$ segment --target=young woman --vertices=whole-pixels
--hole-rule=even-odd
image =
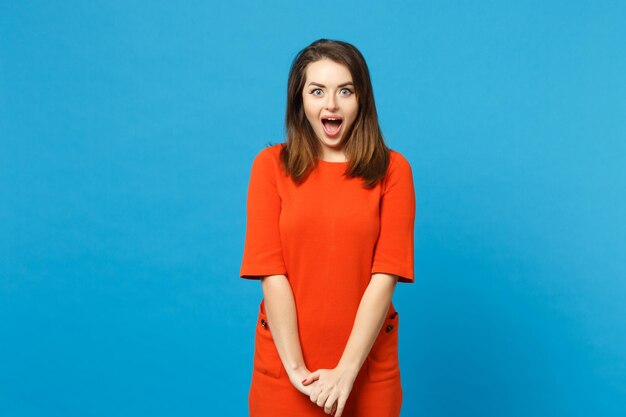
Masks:
[[[378,122],[368,67],[361,53],[350,43],[321,39],[301,50],[293,61],[289,75],[286,120],[287,142],[268,146],[258,153],[253,161],[248,191],[246,235],[240,277],[261,280],[264,297],[260,304],[256,329],[252,382],[249,393],[249,409],[251,417],[306,416],[398,417],[400,413],[402,393],[398,355],[398,334],[399,316],[391,301],[396,282],[413,283],[413,239],[415,212],[415,197],[410,163],[399,153],[386,147]]]

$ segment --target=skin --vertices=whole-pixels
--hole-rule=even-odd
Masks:
[[[321,143],[323,151],[323,160],[341,162],[346,160],[343,150],[345,145],[346,133],[349,128],[354,122],[358,113],[359,106],[350,71],[346,66],[327,59],[323,59],[309,64],[306,69],[306,79],[302,93],[304,111],[307,119]],[[330,114],[342,116],[343,120],[340,129],[340,134],[334,138],[327,136],[322,123],[322,117]]]
[[[332,369],[318,369],[311,372],[304,363],[297,325],[297,313],[292,289],[285,275],[264,276],[261,280],[267,318],[271,325],[273,337],[278,353],[292,384],[313,402],[324,409],[325,413],[341,417],[355,380],[381,329],[390,305],[398,277],[390,274],[377,273],[372,276],[360,302],[349,338],[337,366]],[[328,59],[324,59],[309,64],[306,70],[306,81],[302,92],[305,115],[322,145],[324,161],[345,162],[345,133],[353,123],[358,113],[358,101],[352,84],[344,85],[353,81],[349,68]],[[343,120],[338,137],[330,138],[325,134],[321,117],[330,114],[342,116]]]
[[[306,367],[302,353],[297,324],[297,313],[292,290],[286,275],[272,275],[261,278],[261,282],[264,298],[267,319],[271,326],[272,336],[282,363],[294,387],[304,394],[310,396],[317,383],[305,386],[302,382],[304,378],[310,374],[310,370]]]

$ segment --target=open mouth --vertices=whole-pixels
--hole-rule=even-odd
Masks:
[[[322,123],[324,127],[324,129],[327,135],[332,136],[333,136],[337,135],[340,129],[342,123],[342,119],[338,117],[324,117],[326,118],[322,118]]]

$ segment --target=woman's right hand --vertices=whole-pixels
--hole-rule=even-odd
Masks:
[[[318,382],[317,380],[307,385],[303,385],[303,381],[311,372],[304,366],[289,373],[289,378],[293,386],[299,391],[305,395],[310,396],[311,391]]]

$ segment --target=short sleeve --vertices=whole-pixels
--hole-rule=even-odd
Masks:
[[[246,208],[247,215],[245,239],[242,263],[240,270],[240,278],[259,279],[264,276],[281,274],[286,275],[286,270],[283,258],[279,229],[279,222],[281,206],[281,200],[278,192],[276,179],[277,173],[276,158],[270,153],[269,148],[264,148],[255,158],[252,165],[247,195]]]
[[[380,209],[380,229],[378,239],[375,246],[371,273],[385,273],[398,276],[398,282],[414,283],[414,232],[415,210],[415,195],[411,165],[399,152],[393,152],[389,167],[383,185]]]

